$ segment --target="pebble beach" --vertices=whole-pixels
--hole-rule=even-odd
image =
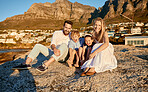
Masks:
[[[107,92],[111,92],[115,91],[120,92],[148,92],[148,48],[147,46],[141,47],[130,46],[120,45],[114,45],[114,55],[115,55],[118,62],[117,68],[113,70],[95,74],[96,75],[82,77],[79,75],[83,72],[78,69],[74,68],[76,67],[69,68],[66,63],[55,62],[50,65],[47,72],[43,73],[38,72],[35,68],[43,62],[46,61],[47,58],[42,55],[39,55],[39,57],[31,63],[33,68],[32,68],[28,70],[12,70],[11,68],[25,61],[25,60],[27,56],[30,51],[18,55],[15,60],[5,62],[0,65],[0,92],[19,92],[17,91],[24,92],[74,92],[72,91],[79,92]]]

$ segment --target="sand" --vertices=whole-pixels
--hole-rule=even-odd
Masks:
[[[11,70],[11,68],[19,64],[25,60],[29,52],[22,54],[14,60],[13,61],[9,61],[0,65],[0,92],[8,92],[12,91],[16,92],[20,91],[25,92],[58,92],[73,92],[71,91],[79,92],[83,91],[90,92],[104,92],[108,91],[113,92],[111,91],[124,92],[148,92],[148,47],[138,47],[130,46],[118,45],[114,45],[115,51],[114,53],[117,59],[118,63],[118,67],[111,72],[109,71],[104,72],[95,74],[96,75],[90,76],[80,77],[81,72],[74,68],[70,68],[64,63],[55,62],[51,64],[48,68],[48,71],[44,73],[39,73],[35,68],[42,63],[45,59],[44,55],[40,55],[36,60],[34,60],[32,64],[33,68],[32,68],[28,70],[19,71],[15,71]]]

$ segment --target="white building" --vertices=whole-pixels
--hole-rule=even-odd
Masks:
[[[0,39],[0,43],[5,43],[6,39]]]
[[[15,32],[13,32],[9,34],[12,36],[15,36],[19,34]]]
[[[51,42],[51,38],[47,38],[46,41],[46,43]]]
[[[17,31],[16,29],[8,29],[8,31],[14,32],[18,32]]]
[[[139,46],[143,46],[148,45],[148,36],[131,36],[129,37],[125,37],[125,45],[130,45]]]
[[[122,27],[124,26],[120,27],[120,31],[124,31],[124,27]]]
[[[135,27],[137,28],[131,28],[131,33],[134,34],[141,34],[141,28],[139,27]]]
[[[4,43],[11,43],[15,44],[16,42],[12,39],[6,39],[6,42]]]
[[[24,30],[27,32],[32,32],[34,30]]]
[[[148,27],[148,23],[146,23],[145,26]]]
[[[0,34],[0,37],[6,38],[8,35],[9,34]]]
[[[137,26],[144,26],[144,23],[137,22],[136,25]]]

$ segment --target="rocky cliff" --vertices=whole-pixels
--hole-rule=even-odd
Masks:
[[[17,15],[6,19],[3,24],[3,26],[22,27],[24,28],[37,26],[40,27],[46,27],[44,28],[51,27],[56,27],[62,24],[60,23],[63,23],[63,20],[73,20],[75,22],[80,22],[87,23],[89,18],[91,17],[91,13],[97,8],[93,7],[92,7],[75,2],[76,3],[72,3],[67,0],[57,0],[53,3],[48,3],[50,2],[42,3],[34,3],[28,10],[28,11],[21,15]],[[57,20],[61,20],[61,22],[56,22]],[[23,24],[24,24],[24,27],[20,25]],[[11,23],[15,23],[17,25],[15,25]],[[50,22],[51,21],[53,22]]]
[[[147,17],[148,19],[148,1],[146,0],[110,0],[106,1],[106,2],[101,11],[103,12],[101,12],[97,15],[103,17],[101,18],[109,19],[118,17],[119,19],[120,14],[123,14],[129,17],[129,18],[133,18],[135,21],[139,21],[148,22]]]
[[[23,15],[17,16],[15,16],[7,19],[13,20],[17,20],[32,19],[51,19],[60,20],[67,19],[76,20],[78,21],[83,18],[87,18],[86,19],[90,17],[90,13],[94,11],[95,9],[96,8],[84,5],[81,4],[76,2],[74,3],[72,3],[67,0],[57,0],[52,4],[48,2],[44,3],[35,3],[29,8],[27,12],[26,11]]]
[[[5,21],[1,22],[0,23],[0,29],[14,28],[17,29],[57,29],[62,28],[63,22],[65,20],[71,20],[76,23],[74,23],[74,27],[77,27],[84,26],[84,25],[92,23],[92,20],[97,17],[101,17],[105,19],[107,23],[116,21],[117,22],[123,22],[121,21],[126,19],[122,17],[121,18],[120,14],[123,14],[129,17],[134,19],[134,21],[139,21],[148,22],[148,1],[146,0],[110,0],[106,1],[103,7],[99,7],[97,10],[95,7],[91,7],[87,5],[83,5],[77,2],[73,3],[68,1],[69,0],[57,0],[53,3],[48,3],[50,2],[42,3],[34,3],[25,13],[21,15],[17,15],[6,19]]]

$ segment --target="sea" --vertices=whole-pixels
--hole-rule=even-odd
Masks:
[[[31,50],[29,49],[0,49],[0,53],[13,52],[18,52]]]

